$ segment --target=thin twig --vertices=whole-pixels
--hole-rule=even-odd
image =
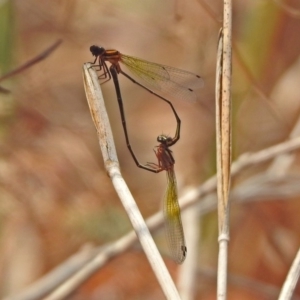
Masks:
[[[101,250],[93,248],[90,246],[84,246],[82,250],[81,248],[78,252],[71,256],[65,261],[38,280],[21,292],[17,294],[6,297],[4,300],[37,300],[41,299],[51,292],[73,275],[75,273],[79,271],[85,265],[95,257],[96,253],[102,252]]]
[[[19,73],[20,73],[26,69],[43,60],[49,56],[62,42],[62,40],[60,39],[53,44],[41,53],[35,57],[31,59],[22,65],[4,75],[0,77],[0,82]]]
[[[281,0],[273,0],[274,2],[275,3],[284,10],[287,14],[296,19],[300,19],[300,10],[292,7],[285,3]]]
[[[278,299],[281,300],[288,300],[292,299],[294,291],[300,275],[300,249],[299,249],[294,260],[284,284],[281,291],[280,295]]]

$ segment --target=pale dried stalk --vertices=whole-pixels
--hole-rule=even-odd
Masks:
[[[229,230],[229,205],[228,201],[229,197],[231,164],[231,89],[232,57],[231,53],[232,49],[231,27],[232,9],[232,5],[231,0],[224,0],[223,27],[220,33],[217,61],[216,88],[216,133],[217,155],[217,182],[218,204],[219,242],[218,272],[217,293],[217,299],[227,299],[227,268],[228,252]]]
[[[287,277],[285,281],[279,297],[278,299],[281,300],[288,300],[292,299],[294,291],[300,275],[300,249],[299,249],[296,256],[290,269]]]

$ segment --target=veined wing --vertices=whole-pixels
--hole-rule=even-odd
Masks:
[[[158,93],[172,96],[172,98],[181,99],[189,101],[196,101],[198,97],[195,90],[202,87],[204,83],[201,77],[190,72],[171,67],[150,62],[134,57],[121,54],[121,61],[141,82],[143,84],[150,89],[155,89]]]
[[[178,201],[177,184],[175,176],[174,169],[172,168],[169,170],[167,170],[167,175],[168,183],[166,192],[164,198],[163,202],[165,223],[167,237],[169,246],[173,260],[180,264],[185,260],[187,249],[185,244],[185,240],[184,235],[181,218],[180,209]]]

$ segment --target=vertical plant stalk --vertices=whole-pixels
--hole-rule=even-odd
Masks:
[[[111,129],[104,102],[97,74],[91,66],[90,64],[85,64],[83,68],[84,80],[84,85],[90,110],[97,132],[102,153],[106,170],[112,181],[114,187],[130,220],[143,249],[155,275],[158,280],[167,299],[180,299],[178,292],[170,275],[153,240],[148,228],[137,206],[135,201],[130,192],[126,183],[121,174],[112,135]]]
[[[227,270],[228,252],[229,230],[229,205],[228,201],[229,197],[231,165],[231,86],[232,60],[232,41],[231,37],[232,17],[232,5],[231,0],[224,0],[223,27],[220,32],[218,47],[217,60],[216,85],[216,134],[217,156],[217,183],[218,205],[219,243],[218,271],[217,292],[217,299],[222,300],[227,298]]]

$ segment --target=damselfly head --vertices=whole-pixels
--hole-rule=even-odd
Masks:
[[[160,135],[157,137],[157,141],[162,144],[168,145],[171,141],[172,142],[173,139],[170,137],[166,135],[162,135],[164,134]]]
[[[100,56],[104,54],[106,50],[102,47],[96,46],[97,45],[92,45],[90,48],[90,50],[93,56],[98,57],[96,56]]]

